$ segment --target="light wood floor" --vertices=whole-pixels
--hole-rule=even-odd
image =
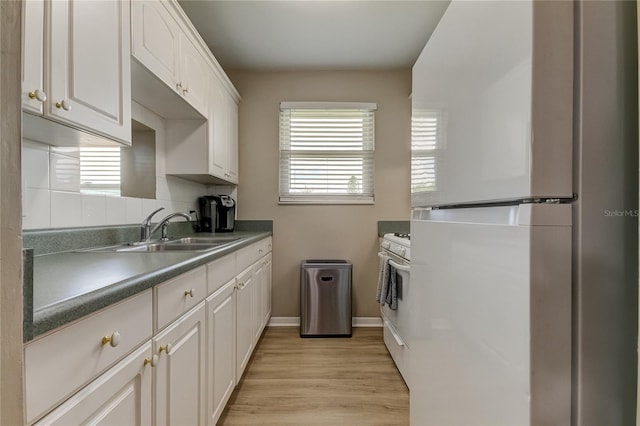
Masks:
[[[381,328],[353,328],[353,338],[299,338],[299,328],[272,327],[266,329],[243,376],[217,425],[409,425],[409,393],[383,343]]]

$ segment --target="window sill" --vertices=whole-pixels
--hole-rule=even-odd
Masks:
[[[367,198],[354,198],[334,199],[336,198],[329,199],[315,198],[293,197],[280,197],[278,201],[278,205],[374,205],[375,201],[373,197]]]

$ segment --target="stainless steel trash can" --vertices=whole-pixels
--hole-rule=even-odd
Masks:
[[[352,264],[344,260],[323,260],[311,259],[303,262],[301,266],[301,306],[300,337],[352,337],[352,316],[351,296]]]

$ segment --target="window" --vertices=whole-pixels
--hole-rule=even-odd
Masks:
[[[80,184],[81,192],[92,194],[105,194],[119,196],[121,189],[121,182],[120,147],[82,147],[80,150]]]
[[[374,203],[374,114],[377,104],[369,103],[329,103],[283,102],[280,106],[280,203],[343,204]]]
[[[429,194],[437,189],[437,183],[438,151],[442,144],[444,139],[443,130],[443,116],[441,111],[432,109],[422,109],[414,108],[412,113],[411,136],[411,183],[412,205],[420,205],[427,202]]]

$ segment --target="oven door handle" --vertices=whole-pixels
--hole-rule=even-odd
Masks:
[[[389,264],[396,269],[401,271],[409,273],[410,271],[410,267],[408,266],[403,265],[399,264],[391,259],[389,259]]]

